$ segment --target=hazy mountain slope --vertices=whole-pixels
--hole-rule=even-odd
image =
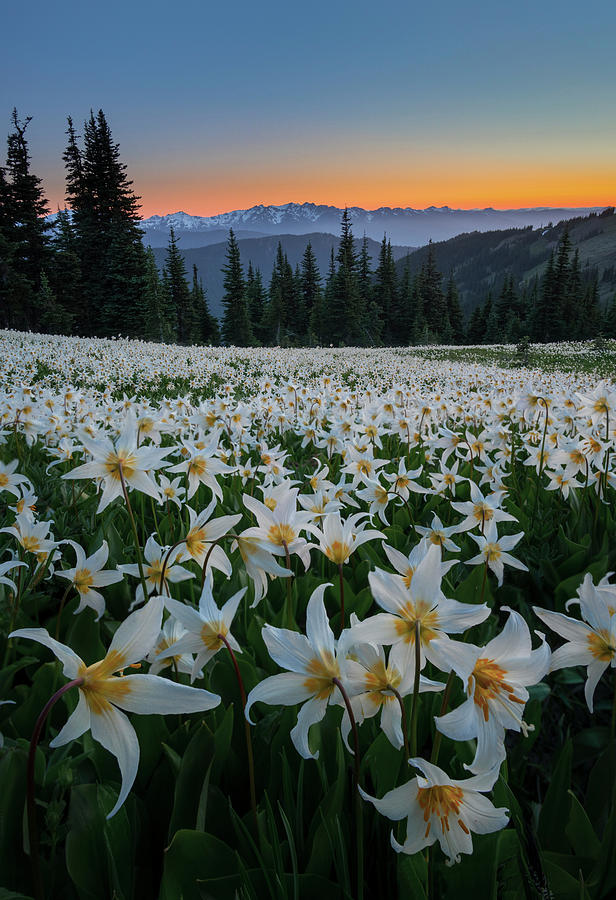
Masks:
[[[616,215],[608,210],[603,214],[578,217],[544,229],[512,229],[482,233],[477,232],[462,234],[447,241],[433,243],[437,266],[446,278],[452,270],[460,293],[461,306],[468,312],[485,300],[488,291],[499,291],[506,273],[512,272],[518,285],[542,275],[551,251],[555,250],[566,226],[568,226],[573,249],[578,248],[582,267],[597,268],[601,301],[610,300],[616,290]],[[411,253],[408,258],[412,274],[419,271],[429,252],[427,245]],[[405,263],[404,259],[397,261],[397,268],[400,273]]]
[[[322,276],[326,275],[329,266],[331,250],[337,251],[339,238],[332,234],[312,233],[303,235],[281,234],[263,238],[239,239],[238,243],[245,274],[249,263],[261,270],[265,287],[268,287],[275,261],[278,243],[280,241],[292,267],[299,263],[310,240]],[[205,287],[211,312],[219,317],[222,313],[223,279],[222,267],[226,264],[226,252],[227,242],[196,248],[185,246],[183,237],[177,244],[184,257],[188,276],[192,278],[192,265],[196,264]],[[368,238],[368,251],[372,259],[373,269],[378,263],[379,243]],[[164,264],[166,252],[164,248],[153,248],[157,264],[161,269]],[[395,260],[409,254],[410,247],[391,247]],[[361,242],[356,240],[356,246],[359,252]]]

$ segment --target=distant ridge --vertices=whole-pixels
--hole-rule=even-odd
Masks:
[[[364,234],[375,240],[381,240],[385,232],[394,244],[418,246],[425,244],[430,240],[443,241],[464,232],[497,230],[530,226],[536,228],[593,212],[600,212],[606,207],[565,208],[539,207],[515,209],[458,209],[432,206],[424,209],[382,207],[372,210],[356,207],[348,207],[355,236],[360,238]],[[227,212],[208,217],[191,215],[181,211],[165,215],[155,215],[143,220],[142,225],[145,231],[144,241],[154,246],[163,246],[167,243],[170,227],[174,228],[184,247],[204,246],[224,239],[224,235],[231,227],[242,238],[279,234],[303,234],[316,232],[338,234],[343,208],[328,205],[292,202],[281,205],[259,205],[246,209]]]

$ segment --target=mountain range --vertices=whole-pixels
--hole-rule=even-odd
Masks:
[[[414,246],[426,245],[429,240],[443,241],[465,232],[483,231],[531,226],[536,228],[593,212],[599,212],[604,208],[556,208],[544,207],[502,210],[493,208],[477,209],[456,209],[432,206],[424,209],[382,207],[374,210],[352,207],[348,209],[355,236],[361,238],[364,233],[371,239],[381,241],[385,232],[392,244]],[[343,209],[334,206],[309,203],[287,203],[279,206],[258,205],[249,209],[232,211],[207,217],[178,212],[162,216],[156,215],[142,220],[141,227],[145,230],[144,242],[152,247],[167,246],[170,227],[174,228],[176,237],[181,237],[183,248],[201,247],[227,239],[229,229],[233,228],[238,238],[253,238],[269,235],[289,234],[302,235],[315,232],[339,234]]]

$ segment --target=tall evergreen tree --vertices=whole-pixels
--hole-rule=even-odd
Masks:
[[[227,261],[222,270],[224,274],[223,284],[225,292],[222,299],[224,313],[221,332],[222,338],[227,345],[248,346],[254,342],[249,318],[245,284],[238,245],[233,230],[230,229],[227,247]]]
[[[40,326],[40,303],[41,275],[49,261],[49,225],[45,218],[49,211],[41,185],[41,179],[31,172],[29,148],[25,134],[32,117],[20,121],[16,109],[12,110],[12,129],[7,140],[6,177],[2,177],[0,185],[0,202],[3,208],[0,215],[4,222],[2,227],[8,262],[4,277],[6,281],[4,298],[12,327],[31,328],[37,330]]]
[[[210,312],[204,288],[201,280],[198,275],[197,265],[193,263],[193,277],[191,293],[191,304],[193,316],[193,334],[194,342],[215,345],[220,344],[220,333],[217,319]]]
[[[168,288],[170,300],[175,312],[177,324],[177,340],[183,344],[194,343],[198,338],[195,334],[197,326],[196,317],[194,313],[191,293],[187,280],[184,259],[178,248],[173,226],[170,230],[170,235],[166,253],[165,266],[168,278]]]
[[[266,342],[267,338],[266,331],[266,326],[264,319],[266,313],[267,299],[266,292],[263,283],[262,274],[259,268],[253,269],[251,261],[249,263],[247,278],[247,289],[246,289],[251,327],[255,340],[262,344]]]
[[[147,260],[141,242],[142,234],[139,227],[139,199],[134,193],[124,165],[120,159],[119,144],[114,142],[103,111],[99,110],[95,118],[92,112],[84,126],[83,149],[79,148],[72,120],[68,120],[68,143],[64,156],[66,171],[66,198],[72,210],[83,279],[83,301],[82,320],[84,329],[89,328],[91,333],[110,334],[121,330],[125,333],[135,333],[135,317],[142,304],[146,281]]]
[[[332,340],[333,344],[361,345],[366,343],[366,335],[364,315],[360,299],[358,261],[348,208],[345,208],[341,222],[341,231],[337,256],[338,267],[333,287],[333,295],[329,312]]]
[[[448,320],[450,328],[450,338],[452,343],[456,344],[460,344],[464,343],[465,336],[464,321],[462,311],[459,300],[459,292],[452,272],[450,272],[446,292],[446,303],[448,315]]]
[[[424,317],[428,327],[434,339],[440,339],[442,333],[445,329],[447,310],[442,284],[443,277],[437,267],[435,253],[432,241],[429,241],[427,259],[421,267],[419,288]]]
[[[321,298],[321,286],[322,280],[315,255],[310,242],[308,242],[301,261],[300,290],[303,303],[305,320],[305,332],[307,337],[310,330],[310,324],[313,311],[316,305],[320,304]]]

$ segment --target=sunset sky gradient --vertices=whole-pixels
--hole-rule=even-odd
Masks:
[[[52,210],[64,203],[63,155],[67,114],[79,128],[91,109],[103,108],[146,215],[181,210],[201,216],[254,205],[306,201],[363,207],[448,205],[454,207],[599,206],[616,202],[616,117],[614,113],[616,6],[613,2],[570,3],[566,0],[520,0],[515,5],[475,0],[444,0],[429,10],[425,3],[391,1],[383,7],[363,0],[314,0],[309,4],[269,0],[229,3],[110,0],[96,5],[72,0],[6,6],[2,14],[5,39],[0,58],[0,116],[7,135],[12,107],[33,118],[28,131],[33,170],[42,177]]]

